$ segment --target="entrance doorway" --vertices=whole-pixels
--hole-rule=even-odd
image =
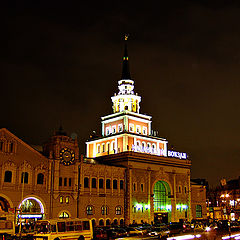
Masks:
[[[167,225],[168,221],[168,213],[154,213],[154,222],[155,224],[166,223]]]

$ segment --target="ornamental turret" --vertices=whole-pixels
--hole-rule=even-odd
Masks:
[[[125,43],[123,60],[122,67],[122,79],[118,81],[118,86],[119,92],[112,97],[111,97],[113,104],[113,112],[115,113],[119,112],[128,111],[132,112],[139,113],[140,107],[139,103],[141,102],[141,97],[134,93],[134,81],[131,79],[129,67],[129,61],[127,49],[127,42],[128,36],[125,36]]]

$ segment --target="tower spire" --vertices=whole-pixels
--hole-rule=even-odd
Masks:
[[[124,47],[124,53],[122,67],[122,75],[121,79],[127,80],[125,79],[131,79],[129,67],[128,55],[127,46],[127,42],[129,35],[127,34],[125,34],[124,41],[125,42]]]

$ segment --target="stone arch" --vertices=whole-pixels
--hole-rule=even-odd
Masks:
[[[34,195],[27,195],[29,196],[25,196],[23,200],[18,204],[18,209],[20,209],[23,202],[27,200],[32,199],[34,200],[39,204],[41,213],[44,214],[46,214],[46,208],[47,210],[45,202],[44,203],[43,199],[38,196]]]
[[[171,189],[169,183],[163,180],[157,180],[153,186],[153,188],[154,200],[153,198],[154,210],[155,212],[166,211],[170,211],[171,209],[170,204],[171,206],[171,199],[170,197],[171,193]]]
[[[166,179],[161,178],[157,178],[153,183],[152,185],[151,192],[152,193],[153,193],[154,187],[157,182],[160,181],[164,182],[168,185],[171,195],[174,193],[173,190],[172,184]]]
[[[5,211],[6,210],[7,212],[7,209],[4,208],[14,208],[14,206],[10,198],[5,195],[1,193],[0,194],[0,201],[3,203],[1,204],[0,202],[0,206],[1,205],[4,204],[2,205],[5,205],[0,207],[3,208],[1,209]],[[2,201],[1,200],[2,199]]]

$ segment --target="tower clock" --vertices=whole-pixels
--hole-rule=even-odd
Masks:
[[[75,159],[75,155],[74,151],[68,148],[62,148],[60,151],[60,162],[66,166],[68,166],[74,163]]]

